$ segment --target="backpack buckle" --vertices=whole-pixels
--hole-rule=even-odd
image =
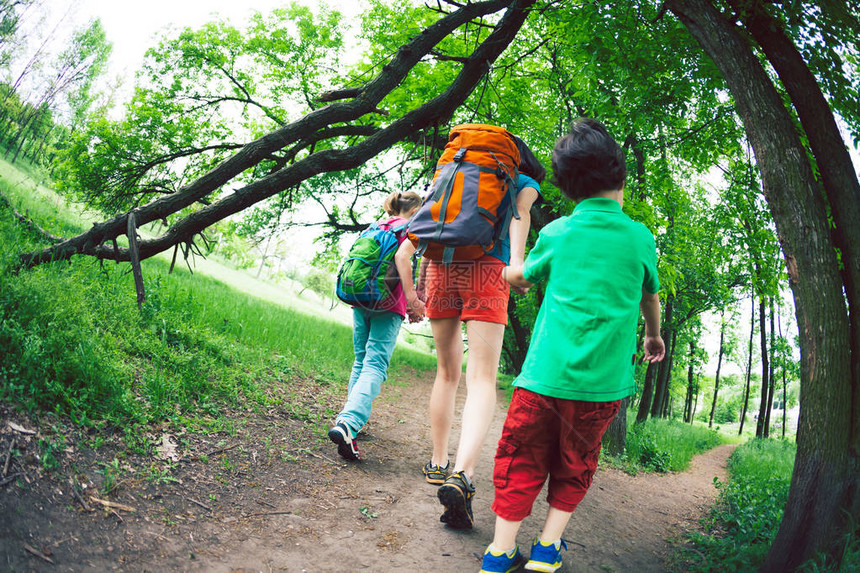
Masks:
[[[467,150],[467,148],[463,147],[458,150],[455,154],[452,161],[459,162],[457,163],[462,162],[464,157]]]

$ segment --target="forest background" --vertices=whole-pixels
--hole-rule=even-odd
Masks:
[[[291,4],[243,18],[207,19],[159,34],[130,79],[120,83],[110,65],[111,41],[102,23],[56,9],[61,3],[3,1],[2,143],[6,161],[37,165],[61,194],[110,220],[121,232],[80,230],[79,238],[63,242],[48,231],[42,237],[55,245],[21,250],[20,268],[79,255],[132,262],[139,305],[143,310],[148,290],[140,260],[173,248],[173,262],[209,254],[275,280],[293,279],[331,299],[332,277],[349,236],[377,217],[379,198],[393,188],[422,190],[450,124],[472,121],[502,124],[523,137],[546,165],[553,142],[579,114],[600,118],[626,147],[630,174],[625,211],[657,235],[668,361],[638,372],[632,419],[665,418],[722,426],[750,424],[759,438],[790,431],[779,416],[802,401],[817,378],[797,326],[796,285],[790,285],[785,260],[798,261],[797,241],[773,219],[777,201],[762,158],[775,156],[757,143],[739,90],[751,80],[733,80],[688,21],[690,11],[743,29],[741,41],[774,89],[808,162],[822,220],[835,242],[812,257],[844,278],[843,317],[851,306],[852,228],[837,217],[836,200],[824,193],[826,174],[790,86],[758,32],[775,29],[796,51],[826,102],[856,187],[856,146],[858,138],[857,7],[851,3],[670,2],[666,3],[514,2],[502,18],[506,2],[396,6],[372,1],[347,17],[332,9]],[[502,370],[515,375],[523,359],[542,292],[539,288],[511,303]],[[827,502],[856,517],[856,483],[841,473],[856,460],[856,445],[844,445],[836,469],[844,496]],[[809,431],[825,437],[831,427],[856,421],[856,354],[846,357],[848,409],[842,420],[809,421]],[[545,190],[548,201],[531,215],[534,231],[572,209],[550,183]],[[294,265],[308,247],[296,247],[296,226],[321,230],[307,268]],[[798,548],[795,560],[824,549],[818,534],[797,545],[798,532],[783,535]],[[439,34],[439,43],[405,65],[419,38]],[[824,530],[850,530],[838,508]],[[839,399],[836,384],[827,386],[816,405]],[[136,238],[135,213],[141,220],[140,246],[121,241],[121,235]],[[448,32],[426,33],[438,22],[450,21]],[[362,102],[363,108],[347,114],[343,100]],[[330,112],[322,128],[304,127]],[[840,339],[854,353],[858,337]],[[617,448],[622,452],[625,424],[621,424]],[[385,83],[377,101],[366,95]],[[799,214],[800,228],[815,227]],[[850,431],[844,444],[857,444]]]

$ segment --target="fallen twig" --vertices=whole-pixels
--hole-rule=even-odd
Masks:
[[[54,561],[49,557],[40,551],[36,549],[25,543],[23,546],[26,551],[31,554],[49,563],[54,564]]]
[[[209,506],[192,498],[185,498],[189,501],[209,511],[212,511],[212,508]]]
[[[11,429],[22,434],[29,435],[36,435],[36,430],[30,430],[11,421],[7,423]]]
[[[211,451],[204,455],[210,456],[220,454],[238,447],[239,444],[235,444],[230,446]]]
[[[9,467],[11,459],[12,450],[13,450],[16,444],[16,440],[12,439],[6,456],[2,474],[1,476],[5,478],[8,472]]]
[[[85,511],[89,512],[93,511],[86,502],[83,498],[78,490],[77,484],[74,479],[70,479],[69,484],[71,488],[73,495],[75,498]]]
[[[337,461],[332,459],[327,456],[320,454],[318,454],[308,449],[309,450],[303,450],[307,453],[319,459],[321,459],[337,465],[340,465]]]
[[[122,504],[99,499],[90,495],[90,500],[103,506],[110,509],[117,509],[133,513],[136,512],[136,509],[130,506]]]
[[[292,514],[292,511],[277,511],[275,512],[261,512],[246,514],[245,517],[264,516],[279,515],[283,515]]]
[[[276,509],[276,506],[272,504],[262,500],[257,500],[257,503],[260,505],[265,505],[270,507],[274,509]]]
[[[12,482],[16,479],[24,474],[19,472],[11,475],[5,478],[0,481],[0,487],[3,487]]]

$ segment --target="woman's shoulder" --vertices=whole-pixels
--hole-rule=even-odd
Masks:
[[[517,184],[517,188],[519,192],[526,187],[531,187],[535,189],[540,193],[540,184],[532,177],[522,172],[518,174]]]

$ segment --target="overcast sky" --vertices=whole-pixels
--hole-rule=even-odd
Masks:
[[[132,1],[116,0],[44,0],[49,16],[45,27],[53,27],[67,11],[71,10],[62,28],[67,31],[76,28],[95,18],[100,18],[108,39],[112,44],[111,71],[114,76],[121,75],[130,83],[141,63],[146,50],[155,45],[155,36],[169,27],[180,29],[186,27],[194,28],[215,19],[226,19],[241,29],[254,12],[266,13],[275,8],[288,6],[291,2],[287,0],[139,0]],[[347,20],[355,19],[364,3],[357,0],[331,0],[326,4],[342,13]],[[322,3],[314,0],[295,0],[299,4],[304,4],[314,7]]]

